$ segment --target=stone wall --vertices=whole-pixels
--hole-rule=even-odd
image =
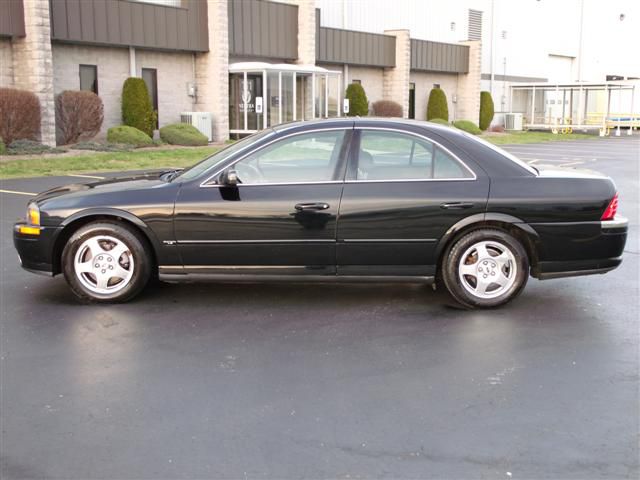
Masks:
[[[55,95],[65,90],[80,90],[79,68],[80,64],[97,65],[98,87],[98,94],[104,103],[104,120],[100,135],[102,138],[106,133],[107,128],[122,124],[121,105],[121,96],[123,83],[129,75],[129,50],[124,48],[100,47],[59,44],[53,44],[54,85]]]
[[[348,83],[351,83],[355,79],[360,80],[368,99],[370,105],[374,102],[384,98],[384,72],[383,68],[350,66],[348,70]]]
[[[0,38],[0,87],[13,87],[14,83],[13,62],[12,46],[10,38]]]
[[[228,103],[229,89],[229,56],[227,0],[208,0],[209,53],[196,54],[195,63],[195,74],[197,87],[196,110],[201,111],[211,112],[213,116],[213,135],[214,141],[223,141],[229,138],[229,107]]]
[[[383,79],[383,99],[398,102],[402,107],[403,117],[408,117],[409,97],[410,59],[411,52],[410,41],[410,34],[409,30],[387,30],[384,34],[396,36],[395,68],[385,68]]]
[[[192,53],[179,53],[152,51],[136,49],[136,62],[137,76],[142,76],[142,68],[157,68],[158,106],[158,118],[160,127],[167,124],[179,122],[181,112],[194,110],[195,98],[188,95],[188,83],[195,83],[194,70],[194,58]]]
[[[419,72],[413,71],[410,75],[410,82],[415,83],[415,120],[426,120],[426,115],[428,98],[434,84],[439,84],[446,94],[450,121],[457,119],[457,103],[453,102],[454,97],[458,92],[458,74],[453,74],[426,72]]]
[[[24,11],[26,36],[12,39],[14,84],[16,88],[32,91],[39,98],[41,109],[40,141],[48,145],[55,145],[55,117],[52,58],[50,37],[49,0],[30,0],[24,2]]]
[[[462,119],[469,120],[477,124],[479,120],[480,98],[481,70],[481,62],[482,58],[481,45],[481,41],[466,41],[461,43],[469,46],[469,72],[466,74],[458,74],[458,99],[457,118]]]

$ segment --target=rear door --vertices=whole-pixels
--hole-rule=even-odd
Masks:
[[[337,260],[338,275],[412,275],[429,276],[435,274],[435,252],[438,241],[450,227],[465,217],[485,211],[489,188],[489,179],[480,172],[474,172],[448,150],[430,139],[412,132],[371,127],[355,129],[354,141],[342,198],[338,227]]]

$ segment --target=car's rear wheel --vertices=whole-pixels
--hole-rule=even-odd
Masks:
[[[448,250],[442,264],[442,278],[449,292],[461,304],[468,307],[490,308],[505,304],[517,296],[525,286],[529,275],[529,263],[525,249],[517,239],[504,231],[492,229],[483,229],[473,231],[461,237]]]
[[[66,281],[77,296],[86,301],[106,303],[124,302],[136,296],[147,285],[151,272],[151,260],[145,251],[144,240],[136,232],[122,224],[115,222],[97,222],[84,225],[70,237],[63,251],[62,258],[62,267]]]

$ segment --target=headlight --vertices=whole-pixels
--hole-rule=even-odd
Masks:
[[[27,221],[29,225],[40,226],[40,211],[38,206],[34,203],[29,203],[27,210]]]

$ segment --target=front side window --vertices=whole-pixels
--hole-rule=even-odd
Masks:
[[[473,174],[449,154],[438,146],[425,139],[403,133],[371,130],[362,130],[355,179],[361,181],[402,180],[459,179],[473,178]]]
[[[276,142],[250,155],[233,166],[242,184],[295,183],[333,181],[335,177],[345,136],[344,130],[314,132],[292,136]]]

